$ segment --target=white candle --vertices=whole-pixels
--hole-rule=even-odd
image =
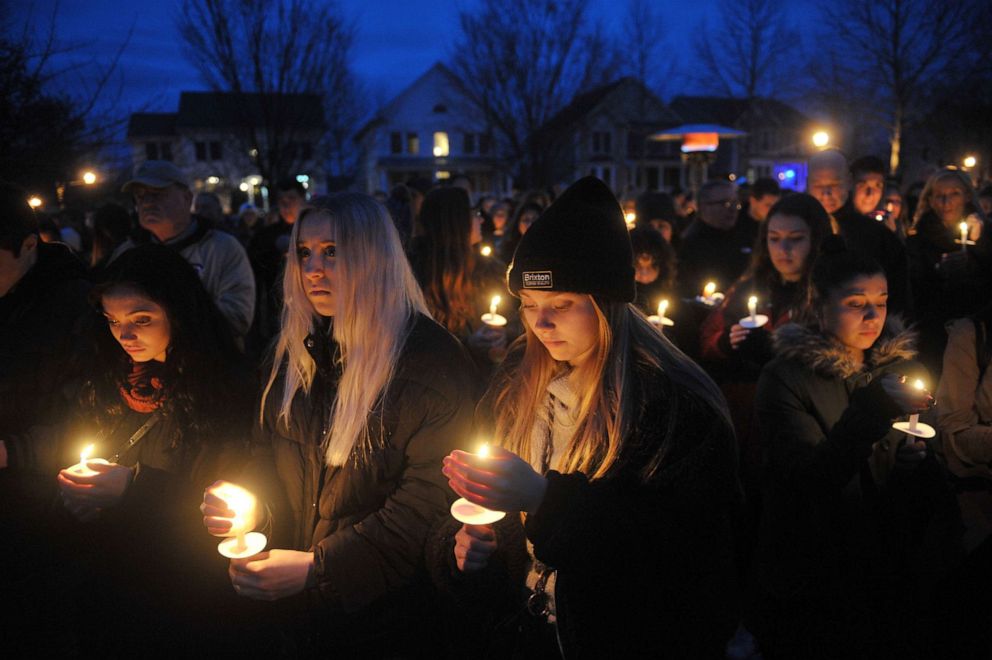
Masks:
[[[961,234],[961,238],[962,250],[966,252],[967,251],[968,237],[968,222],[961,222],[959,227]]]
[[[707,299],[711,299],[714,295],[716,291],[716,286],[717,286],[715,282],[708,282],[703,289],[703,297]]]
[[[464,524],[479,525],[486,525],[499,521],[505,517],[505,512],[491,510],[471,502],[464,498],[460,498],[451,505],[450,512],[455,519]],[[481,458],[487,458],[491,455],[488,443],[483,443],[476,455]]]
[[[918,431],[919,414],[911,414],[909,418],[909,431],[913,433]],[[921,380],[917,379],[912,386],[917,390],[922,391],[925,389],[925,383]]]
[[[492,252],[492,247],[491,247],[487,245],[483,245],[480,251],[482,255],[483,256],[487,257],[491,256]]]
[[[758,300],[756,296],[751,296],[748,300],[748,309],[751,323],[756,324],[757,322],[756,312]]]
[[[489,312],[482,315],[481,320],[488,325],[494,327],[501,327],[507,325],[507,319],[496,312],[501,301],[501,296],[497,295],[494,295],[491,300]]]
[[[225,501],[225,506],[233,512],[231,531],[235,537],[226,539],[218,545],[218,551],[224,556],[230,558],[245,558],[259,553],[265,546],[267,540],[264,534],[250,531],[248,522],[256,508],[256,499],[254,495],[242,488],[229,483],[224,489],[216,494]]]
[[[666,313],[669,303],[668,299],[664,299],[659,302],[658,309],[658,315],[664,323]]]
[[[94,444],[89,444],[81,451],[79,463],[68,468],[68,471],[78,476],[89,477],[100,474],[89,467],[92,464],[99,464],[108,465],[107,461],[99,458],[90,458],[94,448]]]

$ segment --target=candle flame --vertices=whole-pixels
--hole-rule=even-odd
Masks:
[[[490,455],[490,448],[488,443],[483,443],[480,447],[477,453],[478,457],[488,458]]]
[[[494,316],[497,312],[498,306],[501,301],[501,295],[493,295],[490,306],[490,314]]]
[[[713,296],[716,291],[717,286],[715,282],[709,282],[704,286],[703,293],[704,297],[709,298]]]
[[[749,307],[756,306],[758,301],[758,299],[756,296],[753,296],[749,297],[748,302]]]
[[[923,381],[918,379],[913,384],[914,388],[921,391],[925,389],[925,385]]]
[[[658,308],[658,316],[664,317],[670,302],[666,299],[662,299],[659,303]]]
[[[90,444],[85,446],[80,455],[80,463],[85,466],[87,460],[92,454],[94,450],[94,444]]]
[[[481,254],[486,257],[491,256],[492,252],[492,248],[490,246],[486,245],[481,248]]]
[[[630,225],[634,224],[636,221],[636,213],[632,212],[627,212],[624,217],[627,224]]]

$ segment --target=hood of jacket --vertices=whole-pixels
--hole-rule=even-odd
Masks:
[[[815,372],[826,376],[848,378],[862,371],[851,358],[841,343],[832,337],[825,335],[815,328],[795,323],[789,323],[777,329],[774,334],[774,343],[777,356],[796,361]],[[886,321],[882,334],[865,357],[865,367],[871,370],[899,360],[912,360],[916,354],[917,333],[907,327],[900,317],[890,316]]]

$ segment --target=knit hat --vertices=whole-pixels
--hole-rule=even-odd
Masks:
[[[552,203],[521,238],[507,273],[507,284],[511,293],[519,298],[520,289],[528,289],[585,293],[623,302],[632,302],[635,297],[633,259],[629,235],[619,203],[608,187],[596,177],[588,176],[573,184]]]

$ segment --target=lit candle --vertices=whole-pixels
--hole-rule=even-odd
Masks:
[[[715,282],[708,282],[703,289],[703,297],[707,299],[712,299],[716,291],[717,286]]]
[[[757,321],[757,317],[756,312],[758,299],[755,295],[748,298],[748,309],[751,323],[756,325]]]
[[[961,233],[961,237],[962,251],[967,251],[968,237],[968,222],[960,222],[959,228]]]
[[[234,513],[231,530],[234,536],[223,541],[218,546],[219,553],[228,558],[245,558],[257,554],[263,550],[267,541],[265,535],[257,532],[251,532],[248,528],[249,516],[253,516],[256,506],[256,497],[246,490],[233,484],[226,484],[222,489],[218,489],[217,495],[223,499],[227,508]]]
[[[627,225],[629,229],[634,227],[636,223],[636,212],[626,212],[624,216]]]
[[[464,498],[460,498],[451,505],[450,512],[455,519],[464,524],[479,525],[491,524],[504,518],[506,514],[500,511],[494,511],[473,503]],[[488,458],[490,454],[490,448],[488,444],[483,442],[476,455],[481,458]]]
[[[77,476],[88,477],[94,476],[100,474],[88,466],[92,464],[98,464],[109,465],[106,460],[98,458],[90,458],[94,449],[94,444],[87,444],[81,452],[79,463],[68,468],[68,471]]]
[[[915,433],[919,430],[918,428],[919,418],[919,414],[911,414],[909,420],[909,430],[911,433]],[[922,391],[925,389],[925,385],[922,380],[917,379],[912,386],[917,390]]]
[[[491,246],[487,245],[483,245],[481,248],[480,252],[483,256],[487,257],[491,256],[493,251]]]
[[[507,325],[507,319],[497,313],[498,306],[501,301],[501,296],[497,295],[494,295],[491,300],[489,312],[482,315],[481,320],[486,324],[492,327],[501,327]]]
[[[670,302],[666,299],[663,299],[659,302],[657,315],[649,315],[648,320],[654,325],[660,327],[669,326],[673,326],[674,322],[665,316]]]

